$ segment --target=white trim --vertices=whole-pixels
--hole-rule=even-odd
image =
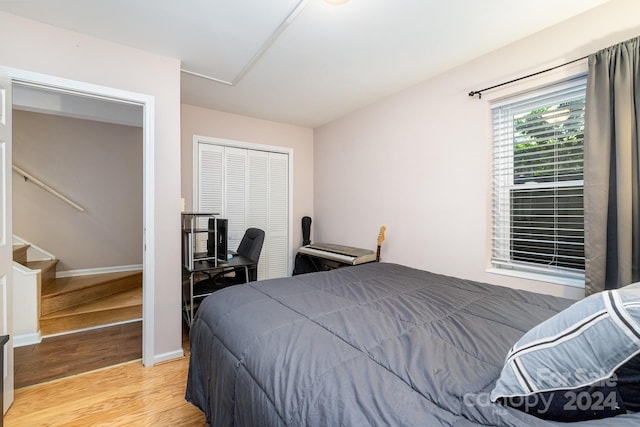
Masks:
[[[249,142],[209,137],[198,135],[193,135],[193,142],[194,152],[197,157],[197,145],[199,142],[238,148],[261,151],[281,153],[290,155],[293,153],[293,149],[289,147],[271,145]]]
[[[490,268],[486,270],[487,273],[496,274],[538,281],[567,286],[584,289],[585,285],[584,279],[564,277],[526,271],[512,269],[496,268]]]
[[[144,366],[152,366],[154,362],[155,304],[155,283],[154,279],[155,265],[154,252],[155,234],[154,207],[155,175],[154,150],[155,110],[155,100],[154,96],[73,80],[58,77],[9,67],[3,67],[11,80],[24,84],[44,87],[49,89],[53,88],[64,92],[131,104],[137,104],[143,106],[143,220],[143,331],[142,358]]]
[[[142,361],[144,366],[153,366],[154,362],[155,343],[154,339],[155,335],[155,215],[155,142],[155,98],[151,97],[149,101],[143,104],[143,131],[145,144],[143,150],[144,175],[143,208],[143,267],[143,342]]]
[[[94,97],[98,99],[127,103],[128,104],[140,104],[144,105],[145,102],[152,101],[154,97],[147,95],[105,86],[73,80],[40,73],[33,72],[9,67],[3,67],[9,75],[12,81],[20,84],[33,86],[51,90],[58,90],[65,93],[77,95]]]
[[[179,349],[181,350],[177,350],[156,355],[154,358],[154,363],[159,363],[167,361],[169,361],[181,358],[185,356],[183,349]]]
[[[137,264],[135,265],[129,265],[106,267],[93,268],[87,269],[83,269],[60,271],[56,272],[56,278],[61,278],[101,274],[116,273],[120,272],[139,271],[143,270],[143,264]]]
[[[13,348],[20,347],[38,344],[42,342],[42,337],[39,331],[35,333],[26,334],[20,335],[15,335],[13,338]]]

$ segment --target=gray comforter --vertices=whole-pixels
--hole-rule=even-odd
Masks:
[[[499,374],[508,349],[524,332],[569,305],[569,300],[439,275],[394,264],[372,263],[337,270],[258,282],[224,289],[208,297],[201,305],[191,331],[191,355],[186,398],[204,412],[210,425],[275,426],[475,426],[479,425],[542,426],[560,424],[542,420],[513,409],[489,403],[489,394]],[[581,426],[640,425],[640,413],[591,422],[573,423]]]

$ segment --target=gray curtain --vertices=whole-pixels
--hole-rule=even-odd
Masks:
[[[602,50],[589,56],[589,66],[586,101],[585,130],[584,202],[585,206],[585,274],[587,295],[606,289],[614,289],[640,280],[639,193],[640,181],[638,139],[640,111],[640,37],[638,37]]]

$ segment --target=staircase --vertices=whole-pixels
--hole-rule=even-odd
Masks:
[[[13,245],[14,260],[30,269],[41,269],[39,312],[39,325],[41,336],[55,334],[142,318],[142,271],[132,271],[56,278],[57,259],[34,261],[27,261],[27,252],[30,245]]]

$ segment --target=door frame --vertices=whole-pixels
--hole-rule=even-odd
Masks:
[[[141,105],[143,109],[143,317],[142,362],[144,366],[154,366],[154,342],[155,320],[154,306],[155,290],[154,269],[155,245],[155,231],[154,212],[155,190],[154,146],[155,100],[154,96],[109,87],[32,72],[9,67],[2,67],[10,78],[11,82],[33,84],[52,89],[65,91],[74,94],[124,103]],[[12,200],[6,209],[13,209]],[[8,230],[8,235],[12,235],[14,230]],[[13,173],[10,169],[7,173]]]

